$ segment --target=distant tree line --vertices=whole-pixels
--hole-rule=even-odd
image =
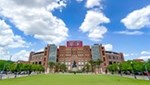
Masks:
[[[147,62],[142,62],[130,60],[120,63],[113,63],[113,64],[108,66],[107,69],[113,74],[114,73],[118,73],[122,72],[124,74],[130,74],[134,72],[136,73],[134,74],[141,75],[146,75],[149,71],[150,73],[150,60],[146,61]]]
[[[33,72],[34,70],[34,72],[38,72],[39,73],[44,71],[44,67],[40,65],[31,64],[23,63],[19,63],[10,61],[0,60],[0,72],[3,73],[8,74],[6,73],[11,73],[18,74],[25,73],[30,75],[32,71]]]

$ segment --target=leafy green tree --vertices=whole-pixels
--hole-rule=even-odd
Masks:
[[[54,69],[55,65],[55,63],[50,61],[49,64],[50,71],[51,73]]]
[[[99,59],[95,60],[90,60],[89,62],[91,66],[92,72],[96,72],[96,68],[98,68],[99,71],[100,65],[100,64],[103,62]]]
[[[101,59],[97,59],[95,62],[96,64],[96,68],[98,68],[98,73],[99,73],[101,62],[102,64],[102,60]]]
[[[65,64],[61,64],[60,66],[60,70],[64,73],[65,71],[66,73],[67,67]]]
[[[118,71],[118,67],[116,63],[112,63],[114,64],[108,66],[107,68],[113,75],[114,73],[114,72]]]
[[[58,61],[55,65],[55,72],[59,72],[60,70],[60,65],[61,65]]]
[[[124,71],[130,71],[131,72],[132,71],[131,62],[132,61],[124,61],[126,62],[122,62],[121,65],[121,70]]]
[[[83,68],[83,72],[84,70],[87,74],[90,70],[90,66],[91,67],[89,63],[86,63],[84,67]]]
[[[90,60],[89,63],[90,63],[92,72],[96,71],[95,70],[96,62],[94,60]]]

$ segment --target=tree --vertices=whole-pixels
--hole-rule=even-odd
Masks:
[[[50,72],[54,71],[55,63],[50,61],[49,64]]]
[[[90,64],[88,63],[87,62],[83,68],[83,72],[84,70],[87,74],[90,70]]]
[[[99,59],[96,60],[90,60],[89,62],[91,66],[92,70],[92,72],[96,72],[96,68],[98,68],[99,71],[100,65],[100,64],[103,62]]]
[[[61,64],[60,66],[60,70],[64,73],[67,69],[67,66],[65,64]]]
[[[113,74],[114,74],[114,71],[115,73],[118,69],[117,70],[117,65],[118,64],[114,63],[110,65],[106,68]]]
[[[131,64],[130,62],[132,61],[124,61],[126,62],[122,62],[121,65],[121,70],[125,72],[130,71],[131,73],[132,69]]]
[[[99,74],[100,66],[102,62],[100,59],[98,59],[94,62],[96,63],[96,68],[98,68],[98,72]]]
[[[9,66],[14,62],[4,60],[0,60],[0,71],[7,71],[5,72],[10,71]]]
[[[61,65],[58,61],[55,65],[55,72],[59,72],[60,70],[60,65]]]
[[[96,63],[95,62],[94,60],[90,60],[89,63],[90,63],[92,72],[94,72]]]

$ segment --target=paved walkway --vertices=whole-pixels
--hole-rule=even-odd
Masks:
[[[136,77],[137,79],[148,80],[150,79],[150,75],[148,79],[148,76],[142,76],[136,75]],[[122,77],[135,78],[134,75],[122,75],[123,76]],[[121,76],[121,75],[115,74],[113,75],[116,76]],[[111,75],[110,73],[109,75]]]
[[[15,75],[13,74],[6,74],[8,75],[4,74],[2,75],[2,79],[6,79],[15,78]],[[25,75],[17,75],[17,77],[24,77],[29,75],[27,74],[23,74]],[[30,74],[33,75],[38,75],[34,73],[35,74]],[[1,73],[0,75],[1,77]]]

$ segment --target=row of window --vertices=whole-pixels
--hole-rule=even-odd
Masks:
[[[42,59],[42,56],[37,56],[35,57],[36,56],[32,57],[32,60],[38,60]]]
[[[32,62],[32,64],[40,64],[41,66],[42,62],[40,61],[38,62]]]
[[[121,58],[118,56],[109,56],[109,59],[118,60]]]
[[[63,65],[63,63],[67,65],[71,65],[73,63],[69,62],[61,62]],[[78,65],[83,65],[87,63],[88,62],[78,62]]]
[[[90,56],[90,54],[59,54],[59,56],[70,56],[74,55],[79,56]]]
[[[113,64],[114,63],[121,63],[119,62],[115,62],[109,61],[109,65]]]

